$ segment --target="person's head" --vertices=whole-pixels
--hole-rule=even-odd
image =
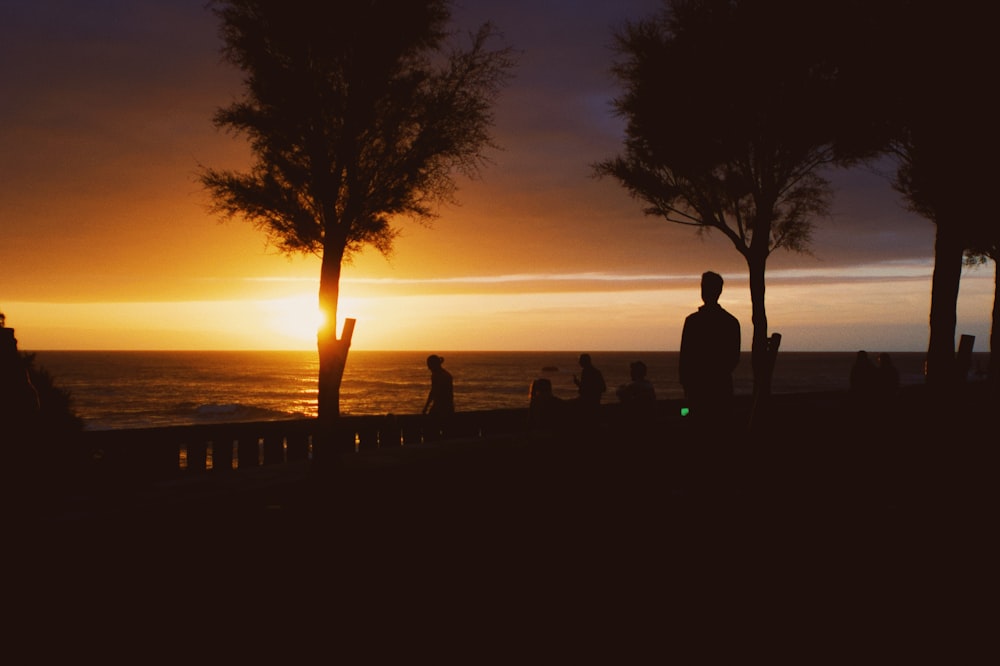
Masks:
[[[433,354],[427,357],[427,367],[432,370],[440,368],[444,361],[444,358],[440,356]]]
[[[550,380],[546,378],[540,378],[533,381],[530,388],[530,400],[535,401],[541,399],[547,399],[552,397],[553,395],[552,385]]]
[[[591,365],[592,361],[590,355],[586,353],[582,353],[584,354],[580,354],[578,362],[581,367],[586,367]]]
[[[721,295],[724,282],[722,276],[712,271],[708,271],[702,274],[701,289],[702,300],[706,303],[716,303]]]
[[[868,361],[868,356],[867,352],[863,350],[858,350],[856,357],[857,362],[864,362]]]
[[[630,364],[630,376],[632,380],[637,381],[645,379],[647,372],[647,366],[641,361],[635,361]]]

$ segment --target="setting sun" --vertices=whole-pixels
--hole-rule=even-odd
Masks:
[[[241,88],[241,73],[220,63],[216,17],[199,3],[68,3],[22,2],[0,22],[0,43],[32,71],[5,79],[0,135],[6,159],[0,183],[0,308],[25,350],[317,350],[320,256],[285,256],[253,225],[212,215],[208,193],[191,178],[200,165],[242,170],[251,163],[247,142],[213,127],[212,114]],[[456,28],[463,32],[496,17],[511,44],[538,57],[526,58],[496,104],[495,144],[481,178],[456,180],[455,201],[435,207],[434,224],[393,217],[399,236],[388,257],[368,246],[343,267],[336,321],[339,337],[346,318],[356,319],[351,350],[676,350],[684,317],[700,305],[697,277],[708,268],[726,276],[725,306],[742,319],[748,349],[753,326],[746,263],[723,234],[700,234],[650,215],[616,181],[593,178],[591,164],[621,153],[627,123],[610,106],[622,90],[607,68],[611,60],[594,45],[610,38],[609,27],[660,11],[660,0],[632,0],[622,3],[542,3],[492,3],[473,0],[456,12]],[[899,351],[926,350],[936,226],[907,208],[887,179],[894,165],[889,158],[864,168],[831,170],[831,218],[817,225],[809,254],[777,252],[767,264],[768,329],[783,333],[782,350],[835,351],[890,347]],[[955,332],[977,336],[976,350],[988,347],[995,287],[993,263],[963,268]],[[107,39],[92,39],[94,29],[107,32]],[[566,57],[545,58],[555,48]],[[53,16],[66,30],[53,31]]]
[[[257,302],[257,306],[262,313],[264,328],[290,341],[299,341],[305,345],[315,345],[318,330],[325,323],[325,314],[319,309],[316,297],[298,296]]]

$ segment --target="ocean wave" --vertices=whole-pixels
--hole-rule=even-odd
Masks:
[[[193,411],[195,417],[199,422],[214,421],[226,422],[241,421],[251,421],[279,419],[305,415],[286,411],[238,403],[211,403],[197,405]]]

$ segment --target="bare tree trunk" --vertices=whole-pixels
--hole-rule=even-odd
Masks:
[[[749,284],[752,306],[752,340],[751,359],[753,374],[753,392],[755,399],[760,396],[766,397],[770,395],[771,389],[771,365],[768,360],[768,323],[765,304],[765,259],[748,259],[749,273]]]
[[[337,338],[337,318],[339,294],[339,283],[342,269],[343,247],[325,250],[322,262],[319,292],[319,306],[325,317],[325,323],[318,333],[317,341],[319,360],[318,399],[319,441],[314,442],[313,456],[315,461],[335,465],[340,460],[341,448],[345,447],[338,436],[340,391],[355,321],[351,320],[345,323],[344,336]]]
[[[752,335],[751,362],[753,377],[753,404],[749,427],[753,431],[762,427],[766,420],[766,414],[771,392],[772,366],[768,351],[768,323],[765,304],[765,272],[766,258],[757,258],[748,256],[749,284],[752,306]]]
[[[963,261],[964,247],[956,225],[938,223],[935,242],[935,261],[932,279],[930,318],[930,336],[927,357],[927,384],[933,388],[947,390],[956,380],[955,345],[955,335],[957,323],[957,304]]]
[[[1000,261],[994,258],[995,270],[995,284],[994,299],[992,311],[991,330],[989,341],[990,355],[988,367],[988,379],[992,392],[996,395],[1000,395]]]

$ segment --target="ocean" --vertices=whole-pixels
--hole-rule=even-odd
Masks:
[[[265,352],[231,351],[37,351],[34,363],[49,372],[57,386],[70,394],[73,407],[88,430],[98,430],[312,417],[316,415],[318,360],[316,352],[275,351]],[[579,374],[576,352],[436,352],[445,357],[445,366],[454,376],[456,409],[466,411],[527,406],[530,383],[538,377],[550,378],[556,395],[565,399],[575,396],[574,374]],[[421,412],[430,385],[425,352],[399,351],[350,351],[341,391],[342,415],[409,414]],[[775,393],[846,390],[855,352],[781,352],[776,363],[773,389]],[[677,352],[589,352],[609,387],[605,401],[615,401],[614,389],[627,381],[630,361],[645,361],[658,398],[683,398],[677,378]],[[904,385],[923,383],[923,353],[891,353]],[[735,375],[737,394],[752,393],[750,353],[745,352]],[[986,365],[988,354],[974,354],[973,367]]]

